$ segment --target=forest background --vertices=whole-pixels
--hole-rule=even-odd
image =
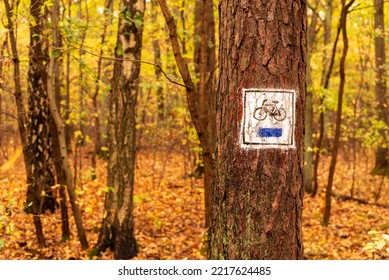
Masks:
[[[353,1],[347,12],[348,51],[344,71],[340,66],[345,43],[340,27],[344,1],[336,0],[310,0],[308,4],[308,51],[306,136],[306,163],[303,226],[304,259],[387,259],[389,254],[389,204],[388,115],[386,85],[387,80],[385,54],[388,44],[388,18],[383,16],[389,9],[387,1]],[[62,119],[66,125],[69,161],[74,189],[87,238],[91,247],[98,241],[101,220],[104,216],[104,199],[110,188],[106,183],[108,142],[109,98],[116,54],[124,51],[116,47],[118,23],[121,12],[118,1],[69,1],[41,1],[43,15],[45,9],[51,12],[42,29],[42,34],[29,36],[31,27],[37,24],[31,14],[33,1],[20,0],[4,0],[0,8],[0,190],[0,259],[60,259],[113,258],[113,252],[109,249],[96,256],[89,250],[82,250],[78,238],[79,232],[73,217],[69,215],[70,235],[63,236],[63,218],[59,211],[39,215],[42,222],[46,246],[42,246],[37,242],[32,215],[25,211],[30,206],[26,201],[27,185],[22,146],[18,124],[21,112],[28,116],[29,107],[17,108],[18,97],[29,105],[28,95],[31,48],[31,38],[46,40],[51,49],[51,57],[59,61],[57,99]],[[185,91],[173,54],[167,26],[157,1],[151,0],[146,2],[145,16],[131,17],[131,24],[143,26],[138,96],[136,108],[136,161],[135,165],[134,208],[135,235],[139,249],[137,259],[205,259],[207,249],[207,235],[204,194],[202,150],[189,112]],[[209,23],[215,20],[216,35],[218,31],[218,14],[217,3],[213,3],[213,16],[201,17],[198,6],[202,1],[166,1],[176,21],[181,52],[197,85],[201,82],[200,63],[198,48],[204,34],[198,30],[199,22]],[[61,40],[52,40],[52,7],[58,7],[58,29]],[[54,184],[50,187],[59,205],[63,196],[58,184]],[[345,75],[344,99],[339,102],[339,87],[343,70]],[[323,221],[329,200],[332,201],[331,220]],[[206,45],[211,49],[218,50],[218,35],[215,40],[207,40]],[[208,80],[218,75],[218,59],[209,73]],[[383,6],[382,25],[377,24],[379,5]],[[336,122],[341,118],[340,139],[336,140]],[[334,171],[333,185],[328,189],[332,166]],[[70,208],[72,199],[68,197],[65,205]],[[43,65],[47,68],[50,64],[47,58]],[[334,150],[339,151],[334,164]],[[217,81],[213,81],[212,87],[217,87]]]

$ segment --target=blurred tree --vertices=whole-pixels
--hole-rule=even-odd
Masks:
[[[105,5],[103,13],[104,17],[103,32],[102,30],[101,36],[99,56],[97,64],[97,74],[95,80],[95,90],[92,96],[93,115],[94,125],[94,131],[92,131],[94,142],[94,152],[92,156],[92,170],[93,168],[92,180],[96,179],[96,172],[97,156],[102,154],[102,149],[103,143],[101,135],[101,127],[100,123],[101,119],[101,106],[99,101],[100,87],[100,81],[102,77],[102,65],[104,52],[103,48],[106,42],[107,38],[107,32],[108,26],[112,20],[111,20],[113,9],[113,0],[105,0]]]
[[[14,16],[13,11],[17,8],[10,4],[9,0],[4,0],[4,4],[7,17],[7,21],[8,37],[10,42],[13,64],[14,64],[13,71],[14,95],[16,103],[18,118],[18,123],[19,135],[23,149],[23,152],[25,164],[25,167],[27,170],[28,162],[26,161],[27,157],[27,138],[26,125],[25,104],[22,91],[21,80],[20,62],[19,55],[18,47],[17,43],[16,28],[14,24]]]
[[[3,119],[3,101],[4,81],[4,70],[3,72],[4,66],[4,50],[6,49],[7,45],[7,40],[4,40],[3,44],[1,44],[0,51],[0,147],[2,147],[3,138],[2,136],[3,132],[1,131],[2,129],[4,120]],[[0,159],[0,164],[2,163],[2,159]]]
[[[158,117],[158,121],[163,121],[164,119],[164,112],[165,108],[164,103],[165,103],[162,83],[161,82],[161,77],[162,73],[161,68],[157,67],[155,67],[155,76],[157,84],[157,99]],[[159,37],[155,36],[152,42],[154,58],[154,64],[159,65],[161,65],[161,50]],[[157,13],[156,9],[158,5],[157,1],[155,0],[151,0],[152,15],[152,22],[156,24],[156,28],[155,33],[157,32],[160,27],[157,23],[158,23],[157,18]]]
[[[383,142],[379,143],[379,146],[376,151],[376,159],[373,174],[389,175],[389,140],[388,136],[389,122],[389,111],[387,95],[386,74],[386,63],[385,40],[384,17],[384,0],[374,0],[375,11],[374,20],[375,58],[376,75],[375,86],[375,94],[379,119],[387,126],[379,131],[383,138]]]
[[[350,0],[346,5],[346,0],[342,0],[342,7],[339,25],[339,29],[337,29],[342,31],[343,47],[341,59],[339,67],[340,82],[339,85],[338,95],[337,114],[336,119],[335,134],[332,149],[332,153],[327,185],[326,190],[325,208],[324,212],[323,221],[323,225],[327,226],[329,223],[331,207],[331,201],[333,181],[334,177],[337,160],[341,130],[342,117],[343,97],[344,93],[346,76],[345,75],[345,66],[348,49],[349,45],[347,31],[347,15],[351,6],[352,6],[355,0]]]
[[[215,23],[213,9],[213,0],[203,0],[201,1],[196,1],[195,10],[195,37],[196,35],[195,43],[194,56],[195,68],[198,80],[197,86],[198,98],[197,102],[199,111],[199,117],[206,132],[211,153],[215,151],[216,145],[215,141],[216,133],[216,85],[215,72],[216,68],[215,37]],[[205,211],[205,226],[207,229],[210,225],[211,181],[212,183],[212,166],[208,162],[204,162],[204,177]]]
[[[306,99],[305,122],[305,132],[304,141],[305,151],[304,156],[305,160],[304,165],[304,188],[307,193],[312,193],[313,167],[313,143],[312,139],[313,129],[313,83],[311,69],[311,58],[318,30],[317,24],[320,19],[317,10],[319,1],[315,1],[315,7],[310,7],[311,10],[310,23],[308,27],[307,38],[308,45],[307,60],[307,92]]]
[[[340,30],[339,28],[330,54],[328,50],[331,42],[332,28],[333,0],[325,0],[325,11],[323,47],[323,56],[322,60],[323,66],[320,84],[321,88],[319,110],[319,137],[315,149],[315,157],[313,169],[313,188],[311,194],[313,196],[317,195],[318,187],[318,169],[320,160],[321,150],[323,145],[323,141],[325,136],[325,105],[324,105],[326,97],[330,84],[330,79],[335,59],[336,49],[339,37]]]

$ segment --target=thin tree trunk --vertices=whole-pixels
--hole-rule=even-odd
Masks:
[[[202,155],[204,160],[204,166],[207,171],[206,179],[210,177],[209,174],[213,174],[214,166],[214,158],[212,153],[213,151],[209,141],[211,138],[208,130],[201,118],[198,102],[199,93],[196,89],[188,69],[188,66],[181,53],[177,32],[177,28],[174,19],[171,14],[165,0],[158,0],[160,6],[168,27],[171,44],[176,61],[177,67],[186,87],[186,94],[189,111],[194,127],[195,127],[202,151]],[[209,188],[206,187],[210,184],[210,182],[204,181],[204,185],[206,193],[205,196],[205,200],[206,214],[205,222],[210,221],[209,215],[210,211],[208,206],[209,202]],[[210,127],[214,127],[214,121],[210,121],[211,123]],[[210,114],[214,113],[211,109]],[[209,106],[213,106],[212,102]],[[209,37],[210,41],[211,37]]]
[[[157,85],[157,103],[158,117],[158,121],[163,121],[164,119],[164,100],[163,87],[161,83],[160,85],[160,81],[162,73],[160,68],[159,67],[155,67],[155,73]],[[161,64],[161,52],[160,43],[158,37],[159,36],[155,36],[152,42],[153,47],[154,59],[154,64],[159,65]],[[153,11],[152,14],[152,21],[153,23],[157,23],[157,16],[156,7],[158,6],[156,0],[152,0],[152,3],[151,1]],[[156,34],[159,30],[159,26],[158,25],[157,27],[154,31]]]
[[[66,63],[65,86],[66,90],[65,101],[65,133],[66,143],[69,153],[71,150],[71,135],[72,127],[70,123],[68,125],[67,123],[70,119],[70,88],[71,84],[70,73],[71,55],[70,57],[71,49],[69,45],[67,48]],[[67,19],[70,24],[71,16],[71,10],[72,0],[68,0],[67,13]]]
[[[27,160],[27,142],[26,119],[25,108],[22,91],[21,84],[20,73],[20,64],[19,55],[17,47],[16,37],[15,32],[15,26],[13,22],[13,14],[12,16],[13,7],[11,7],[8,0],[4,0],[4,3],[7,16],[7,26],[9,33],[9,37],[11,48],[12,54],[12,58],[14,65],[13,77],[14,85],[14,95],[16,103],[18,118],[18,125],[21,142],[23,149],[24,160],[26,170],[28,165]]]
[[[178,15],[180,19],[182,26],[182,30],[184,31],[182,37],[181,43],[182,47],[182,53],[185,55],[187,53],[187,49],[186,45],[187,41],[186,34],[186,26],[185,9],[185,0],[182,0],[181,5],[182,5],[180,10],[179,8],[179,12]]]
[[[97,76],[95,82],[95,92],[92,98],[93,107],[94,125],[94,152],[92,156],[92,167],[94,171],[92,176],[92,180],[96,179],[96,164],[97,160],[96,157],[101,154],[102,142],[101,138],[100,117],[100,103],[98,98],[100,90],[100,84],[102,68],[102,63],[104,52],[103,47],[105,43],[106,39],[108,25],[110,21],[108,17],[109,17],[109,11],[112,11],[113,0],[106,0],[105,5],[105,9],[104,13],[105,17],[105,21],[103,31],[101,35],[101,45],[97,67]]]
[[[80,40],[79,57],[78,56],[79,62],[79,96],[78,94],[79,100],[79,126],[78,128],[80,132],[77,141],[77,146],[83,146],[85,138],[85,130],[84,121],[85,117],[84,106],[84,95],[85,89],[84,82],[85,84],[84,77],[84,70],[83,68],[85,63],[83,60],[83,54],[84,52],[83,47],[85,42],[86,36],[86,30],[88,27],[88,16],[86,16],[87,20],[85,27],[82,27]],[[78,3],[78,16],[80,20],[83,20],[82,3],[85,2],[86,10],[88,10],[87,1],[80,0],[76,3]],[[81,173],[82,162],[81,149],[79,149],[80,155],[79,154],[80,169]]]
[[[7,46],[7,41],[6,39],[0,48],[0,148],[1,147],[3,147],[3,133],[1,130],[2,130],[3,118],[3,93],[2,95],[4,88],[4,73],[3,69],[4,63],[4,50]],[[2,159],[0,159],[0,164],[2,164]]]
[[[383,139],[376,151],[376,157],[375,166],[371,174],[389,175],[389,147],[387,146],[389,138],[388,139],[389,123],[389,114],[388,107],[389,103],[387,98],[386,71],[385,33],[384,26],[384,0],[374,0],[375,12],[374,20],[375,40],[375,58],[376,72],[375,95],[377,104],[378,118],[386,124],[387,128],[380,131]]]
[[[332,155],[329,173],[327,186],[326,190],[325,211],[324,209],[323,224],[324,226],[328,226],[330,218],[332,189],[333,181],[337,159],[338,150],[341,131],[342,113],[342,108],[344,91],[345,83],[345,65],[348,49],[347,24],[347,17],[348,11],[351,6],[356,0],[350,0],[346,6],[345,0],[342,0],[342,7],[340,25],[341,30],[342,28],[343,45],[343,49],[339,68],[340,78],[339,90],[338,97],[337,116],[335,130],[335,134],[334,138]]]
[[[309,24],[307,39],[308,39],[307,68],[307,92],[306,99],[305,122],[305,134],[304,139],[305,151],[304,155],[305,159],[304,172],[304,188],[307,193],[312,193],[313,165],[312,166],[313,158],[313,143],[312,139],[313,129],[313,85],[311,69],[311,55],[313,51],[313,46],[316,39],[317,31],[316,31],[318,20],[318,16],[316,12],[317,11],[313,11],[310,26]],[[317,1],[316,6],[317,8]]]
[[[196,130],[200,143],[203,152],[204,162],[209,161],[204,164],[208,164],[213,167],[213,160],[208,142],[208,136],[207,132],[202,123],[200,119],[198,107],[197,102],[197,92],[194,84],[188,69],[188,66],[182,55],[178,38],[177,31],[177,27],[173,17],[172,16],[165,0],[158,0],[161,9],[168,27],[170,39],[171,44],[174,56],[176,61],[177,67],[186,87],[186,94],[188,106],[192,121]]]
[[[77,1],[78,7],[78,16],[81,21],[84,17],[82,9],[82,3],[85,2],[85,16],[86,22],[81,31],[79,52],[78,61],[79,59],[79,74],[78,79],[79,87],[78,102],[79,100],[78,132],[76,135],[76,144],[74,156],[74,160],[75,164],[74,169],[75,169],[74,176],[74,184],[75,188],[79,179],[81,182],[83,163],[83,148],[85,144],[86,135],[85,122],[86,113],[84,105],[85,93],[85,82],[84,67],[85,63],[83,60],[84,49],[83,48],[85,42],[87,29],[88,29],[89,22],[88,1],[81,0]]]
[[[196,1],[195,12],[195,33],[200,35],[199,41],[195,42],[195,51],[194,60],[199,81],[197,85],[198,97],[197,104],[198,102],[199,115],[202,125],[207,131],[208,143],[211,153],[215,150],[216,114],[215,82],[214,73],[216,65],[215,50],[215,25],[213,11],[213,1],[211,0]],[[211,184],[212,180],[212,165],[207,164],[210,162],[204,162],[204,189],[205,211],[205,226],[207,229],[210,225]]]
[[[319,125],[320,125],[318,142],[316,148],[316,155],[314,163],[313,178],[314,182],[313,186],[312,197],[316,196],[318,189],[318,169],[319,165],[322,146],[324,138],[325,120],[325,110],[324,105],[326,94],[326,92],[329,88],[331,75],[335,59],[336,51],[340,33],[340,22],[338,23],[338,27],[336,37],[333,46],[331,56],[327,56],[327,48],[330,43],[331,37],[331,32],[332,24],[331,26],[332,12],[332,0],[327,0],[326,18],[325,22],[324,35],[324,46],[323,68],[321,84],[323,91],[322,95],[320,97],[320,103],[319,107],[320,113],[320,118]]]
[[[71,170],[69,163],[67,145],[66,147],[65,126],[60,116],[59,110],[56,103],[55,96],[52,73],[54,74],[55,64],[59,62],[55,60],[54,53],[51,52],[48,66],[47,89],[50,112],[54,120],[57,129],[58,141],[61,158],[61,170],[65,173],[66,185],[75,221],[79,239],[83,250],[88,248],[88,243],[82,221],[81,214],[76,198],[75,190],[73,184],[73,180]],[[54,43],[54,47],[59,43],[55,41],[58,39],[57,31],[58,17],[52,15],[52,28]],[[58,0],[53,0],[52,14],[56,15],[56,10],[59,6]]]
[[[70,237],[69,218],[67,206],[66,187],[66,171],[62,167],[62,160],[59,140],[58,129],[53,118],[50,118],[50,132],[52,136],[54,165],[55,167],[57,184],[59,184],[60,205],[61,217],[62,240],[68,240]],[[52,56],[54,56],[54,86],[56,105],[58,109],[60,108],[61,94],[61,79],[60,70],[62,62],[62,36],[58,29],[58,22],[60,10],[59,2],[58,5],[53,5],[51,17],[52,21],[53,35],[53,52]]]
[[[114,249],[114,259],[128,259],[134,257],[137,253],[137,246],[134,234],[133,199],[135,152],[135,117],[137,96],[139,84],[140,63],[142,43],[143,19],[145,8],[145,0],[132,1],[122,0],[121,4],[117,42],[115,53],[116,57],[110,97],[109,140],[109,151],[107,185],[109,189],[106,196],[103,223],[93,254],[97,254],[109,247]]]

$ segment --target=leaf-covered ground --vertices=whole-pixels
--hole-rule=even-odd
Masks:
[[[205,259],[205,236],[202,180],[188,176],[188,165],[183,156],[162,154],[140,153],[137,158],[136,179],[134,202],[134,213],[136,224],[136,236],[140,250],[136,259]],[[327,227],[321,226],[324,201],[324,188],[327,177],[325,161],[319,178],[320,186],[319,194],[313,199],[307,194],[304,199],[303,226],[305,259],[369,259],[379,257],[362,249],[374,237],[367,233],[373,229],[388,234],[389,222],[389,210],[381,207],[360,204],[352,201],[344,201],[333,197],[332,205],[331,224]],[[4,246],[0,252],[0,259],[88,259],[88,251],[81,251],[73,219],[70,220],[72,235],[70,241],[61,242],[61,218],[59,213],[43,216],[44,231],[48,247],[42,248],[37,246],[31,217],[21,211],[26,192],[25,175],[23,171],[21,159],[18,159],[10,169],[0,174],[0,202],[3,207],[0,213],[1,220],[0,239],[4,239]],[[98,236],[98,228],[102,219],[105,190],[105,164],[101,162],[97,171],[98,179],[91,182],[86,169],[82,183],[78,187],[79,204],[83,211],[83,220],[90,245],[94,245]],[[359,160],[355,167],[354,193],[357,197],[374,201],[379,192],[382,197],[377,201],[385,204],[388,200],[388,179],[384,180],[380,177],[369,176],[370,158],[365,160]],[[353,165],[343,160],[338,166],[334,189],[336,193],[348,195],[352,185]],[[100,255],[100,259],[112,259],[112,253],[108,251]],[[86,161],[84,166],[90,164]]]

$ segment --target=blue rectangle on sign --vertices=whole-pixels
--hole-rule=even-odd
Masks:
[[[259,128],[258,135],[258,137],[281,137],[282,135],[282,128]]]

